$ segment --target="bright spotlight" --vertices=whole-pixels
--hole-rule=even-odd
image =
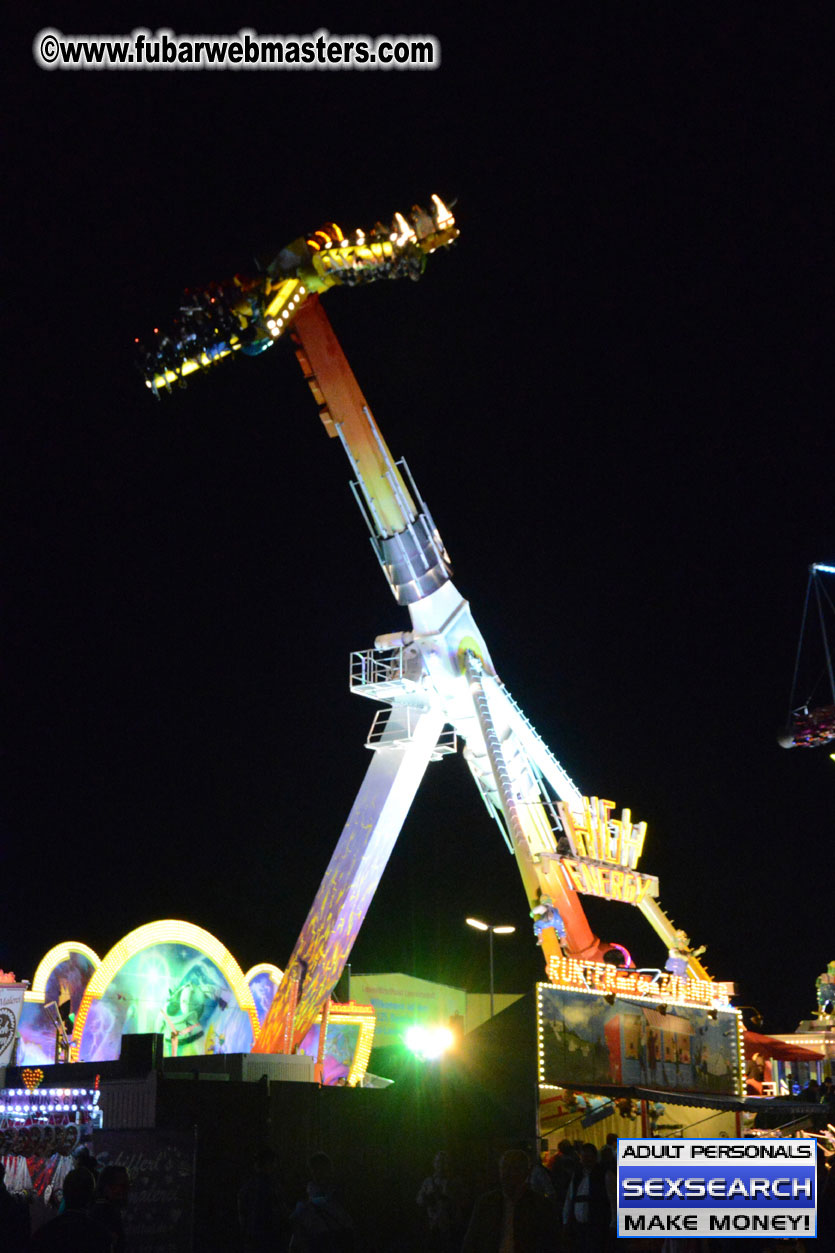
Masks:
[[[448,1027],[415,1025],[406,1030],[405,1040],[407,1048],[418,1057],[424,1060],[435,1060],[454,1046],[454,1034]]]

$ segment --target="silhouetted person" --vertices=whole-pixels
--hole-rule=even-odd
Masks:
[[[525,1150],[514,1149],[503,1153],[499,1164],[500,1188],[483,1194],[476,1202],[462,1248],[462,1253],[554,1253],[559,1248],[558,1229],[553,1201],[532,1191],[529,1185],[531,1162]]]
[[[818,1083],[816,1079],[810,1078],[802,1090],[799,1099],[805,1102],[816,1104],[820,1103],[820,1091]]]
[[[30,1233],[30,1217],[28,1205],[25,1200],[8,1192],[5,1183],[5,1166],[0,1158],[0,1248],[6,1253],[21,1253],[28,1248]]]
[[[273,1149],[267,1146],[256,1152],[253,1173],[238,1193],[237,1204],[239,1225],[244,1237],[243,1248],[249,1253],[268,1253],[285,1248],[289,1236],[288,1209],[276,1179],[277,1157]]]
[[[416,1197],[416,1204],[425,1217],[427,1232],[427,1250],[436,1251],[457,1250],[460,1246],[463,1224],[461,1186],[459,1181],[452,1176],[450,1169],[449,1155],[441,1149],[434,1157],[432,1173],[424,1179]]]
[[[127,1204],[130,1186],[128,1172],[124,1166],[108,1165],[103,1168],[96,1183],[95,1197],[91,1211],[91,1216],[110,1232],[114,1240],[113,1247],[114,1253],[125,1253],[126,1247],[122,1213]]]
[[[113,1253],[114,1238],[109,1231],[92,1217],[89,1211],[95,1194],[95,1179],[86,1167],[77,1167],[68,1173],[63,1183],[64,1211],[41,1227],[32,1238],[30,1248],[38,1253]]]
[[[310,1180],[306,1188],[306,1200],[299,1202],[290,1216],[293,1232],[289,1248],[291,1253],[352,1253],[357,1248],[353,1220],[336,1198],[330,1158],[324,1152],[316,1152],[309,1159]]]
[[[97,1159],[91,1153],[89,1148],[86,1144],[74,1150],[73,1157],[74,1167],[84,1167],[93,1175],[94,1181],[98,1178],[98,1172],[99,1168]]]
[[[592,1144],[583,1144],[580,1150],[580,1160],[567,1193],[564,1208],[564,1225],[572,1248],[579,1253],[599,1253],[604,1249],[611,1216],[604,1168],[598,1161],[597,1148]]]
[[[577,1166],[578,1158],[571,1141],[564,1139],[559,1142],[557,1151],[551,1158],[547,1168],[551,1174],[554,1186],[554,1200],[559,1212],[559,1221],[562,1222],[563,1208],[567,1192]]]
[[[599,1162],[604,1172],[604,1181],[609,1209],[609,1224],[607,1232],[606,1249],[614,1249],[617,1238],[617,1158],[616,1147],[610,1143],[607,1136],[607,1144],[600,1149]]]

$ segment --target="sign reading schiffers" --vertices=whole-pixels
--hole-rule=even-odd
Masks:
[[[646,822],[633,824],[630,809],[624,809],[619,819],[612,816],[615,802],[594,798],[583,798],[581,810],[571,808],[563,801],[557,803],[561,821],[572,855],[561,857],[561,863],[574,889],[586,894],[637,905],[647,896],[656,897],[658,893],[657,877],[642,874],[636,869],[643,847],[647,826]]]

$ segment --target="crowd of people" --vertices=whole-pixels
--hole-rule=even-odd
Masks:
[[[308,1180],[303,1195],[293,1207],[289,1205],[277,1177],[278,1159],[272,1148],[264,1147],[256,1155],[253,1173],[240,1190],[237,1199],[238,1222],[245,1253],[352,1253],[359,1253],[354,1222],[340,1194],[330,1158],[322,1150],[312,1154],[308,1163]]]
[[[88,1253],[128,1253],[123,1222],[123,1212],[129,1197],[129,1179],[127,1169],[118,1165],[108,1165],[97,1171],[95,1160],[86,1155],[64,1178],[55,1213],[33,1233],[29,1205],[26,1200],[9,1193],[5,1185],[5,1168],[0,1160],[0,1250],[4,1253]]]
[[[606,1253],[615,1240],[615,1152],[610,1144],[599,1153],[594,1145],[564,1141],[546,1163],[522,1148],[507,1149],[498,1162],[498,1186],[472,1199],[446,1151],[436,1152],[430,1174],[421,1183],[415,1198],[416,1215],[401,1215],[402,1233],[400,1247],[425,1253]],[[355,1221],[338,1189],[330,1159],[322,1152],[311,1155],[305,1195],[293,1206],[289,1205],[277,1178],[277,1156],[268,1148],[256,1156],[253,1173],[238,1193],[238,1217],[245,1253],[360,1253],[363,1248]]]
[[[431,1174],[424,1180],[416,1197],[424,1216],[424,1242],[407,1248],[434,1253],[614,1253],[617,1239],[617,1137],[611,1132],[604,1146],[564,1138],[555,1151],[540,1158],[521,1149],[508,1149],[499,1160],[499,1187],[481,1195],[467,1208],[462,1187],[446,1153],[437,1153]],[[817,1246],[795,1239],[748,1241],[748,1248],[763,1253],[785,1249],[787,1253],[811,1253],[811,1248],[835,1248],[835,1123],[818,1137]],[[626,1239],[632,1247],[670,1253],[703,1253],[703,1246],[730,1246],[730,1240],[689,1238],[663,1240],[660,1246],[657,1239]]]
[[[593,1144],[563,1140],[556,1151],[543,1159],[521,1147],[508,1149],[499,1160],[499,1186],[480,1195],[468,1206],[464,1189],[445,1152],[436,1153],[431,1174],[422,1183],[415,1199],[424,1219],[424,1245],[429,1253],[606,1253],[616,1239],[615,1151],[611,1142],[599,1151]]]
[[[601,1149],[589,1142],[562,1140],[555,1151],[541,1156],[521,1147],[508,1148],[498,1160],[498,1186],[472,1198],[448,1152],[437,1151],[430,1171],[417,1190],[412,1213],[403,1212],[389,1241],[368,1243],[369,1214],[357,1222],[349,1200],[342,1194],[330,1156],[318,1150],[307,1161],[307,1182],[297,1198],[289,1200],[279,1178],[279,1160],[273,1149],[265,1146],[256,1153],[250,1173],[237,1193],[237,1234],[218,1231],[217,1248],[244,1253],[365,1253],[380,1246],[397,1253],[613,1253],[617,1236],[616,1169],[616,1135],[610,1134]],[[0,1252],[16,1253],[133,1253],[123,1218],[131,1190],[127,1169],[117,1165],[98,1166],[89,1155],[79,1158],[64,1179],[55,1214],[31,1233],[29,1206],[6,1189],[0,1160]],[[818,1189],[818,1234],[826,1241],[831,1234],[835,1205],[835,1125],[822,1137]],[[677,1241],[674,1253],[685,1253],[685,1242]]]

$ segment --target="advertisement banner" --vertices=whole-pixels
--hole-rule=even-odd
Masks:
[[[814,1139],[704,1139],[670,1140],[620,1138],[618,1142],[617,1192],[618,1237],[632,1238],[665,1238],[686,1236],[711,1239],[816,1237],[816,1144]]]
[[[18,984],[0,983],[0,1066],[9,1065],[11,1062],[20,1019],[22,1012],[24,996],[27,984]]]

